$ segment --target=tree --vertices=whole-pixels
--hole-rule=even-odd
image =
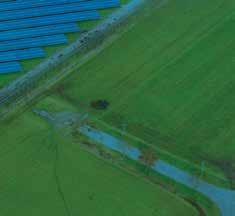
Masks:
[[[151,169],[157,159],[157,157],[153,150],[149,148],[142,150],[142,152],[139,159],[141,160],[139,161],[142,161],[145,166],[145,172],[148,176],[149,174]]]
[[[90,106],[95,109],[100,110],[105,110],[109,107],[110,103],[106,100],[101,99],[94,101],[93,100],[90,104]]]

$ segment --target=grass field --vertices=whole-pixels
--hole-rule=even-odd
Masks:
[[[167,151],[198,164],[204,161],[214,169],[221,168],[226,176],[232,180],[235,166],[234,155],[235,150],[234,97],[233,93],[235,77],[233,71],[235,67],[234,54],[234,36],[235,31],[234,14],[235,2],[231,0],[201,0],[195,1],[178,0],[167,2],[162,8],[154,10],[139,21],[138,24],[95,58],[81,68],[63,84],[63,99],[70,102],[81,110],[90,111],[100,120],[105,122],[114,127],[121,128],[122,123],[127,123],[129,133]],[[91,101],[99,98],[108,100],[111,104],[108,110],[101,112],[96,112],[89,109],[89,105]]]
[[[126,123],[128,134],[178,157],[200,165],[201,161],[206,161],[206,166],[221,176],[234,180],[235,166],[234,155],[235,151],[234,100],[233,90],[235,77],[232,71],[235,67],[234,54],[235,46],[233,36],[235,32],[234,14],[235,2],[231,0],[200,0],[196,1],[182,0],[165,1],[161,8],[154,8],[138,20],[138,23],[98,55],[76,71],[55,89],[50,96],[36,104],[40,108],[56,111],[71,110],[81,112],[89,112],[92,119],[96,119],[111,128],[121,129]],[[0,125],[1,133],[0,157],[1,163],[0,182],[0,207],[2,215],[11,216],[15,214],[30,215],[69,215],[68,211],[73,215],[81,214],[86,215],[155,215],[159,216],[172,215],[197,215],[196,211],[185,202],[155,185],[149,184],[144,180],[128,174],[88,153],[77,144],[72,143],[70,139],[64,139],[51,129],[48,124],[30,112],[26,112],[16,119],[4,125]],[[106,99],[111,103],[106,111],[96,111],[90,107],[90,102],[97,99]],[[0,85],[13,78],[1,79]]]
[[[22,215],[46,216],[57,215],[76,215],[80,214],[89,216],[96,215],[109,216],[140,215],[169,216],[174,215],[197,216],[197,211],[187,203],[157,186],[149,183],[145,180],[124,172],[108,163],[95,157],[81,148],[79,143],[74,143],[62,136],[58,135],[58,131],[52,129],[48,123],[30,112],[28,112],[13,121],[1,127],[0,164],[0,177],[1,181],[0,194],[0,213],[5,216]]]

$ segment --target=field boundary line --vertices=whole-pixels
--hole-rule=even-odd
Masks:
[[[167,151],[155,146],[152,144],[134,135],[129,133],[130,132],[125,132],[125,135],[126,137],[141,143],[154,149],[158,152],[159,152],[168,156],[171,158],[176,160],[177,161],[185,163],[187,165],[191,166],[191,168],[196,168],[194,169],[200,170],[200,166],[194,163],[192,163],[186,159],[175,155]],[[99,119],[95,118],[94,120],[108,128],[112,130],[112,131],[116,131],[119,135],[123,134],[123,131]],[[205,172],[206,174],[207,172],[210,176],[215,178],[221,181],[228,183],[228,180],[222,177],[217,175],[212,171],[207,169]]]

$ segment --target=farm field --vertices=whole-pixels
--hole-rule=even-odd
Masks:
[[[75,56],[68,60],[75,69],[71,75],[38,98],[25,110],[13,119],[0,124],[0,162],[0,200],[0,214],[5,216],[20,215],[89,215],[115,216],[126,215],[168,216],[175,215],[204,215],[204,211],[209,215],[217,215],[217,210],[210,200],[185,187],[157,174],[145,178],[129,173],[114,165],[115,161],[106,161],[87,151],[81,143],[84,137],[79,134],[81,140],[75,142],[63,129],[56,129],[32,112],[33,108],[54,112],[64,112],[71,111],[81,114],[88,114],[88,124],[126,140],[130,144],[137,145],[142,150],[149,145],[158,152],[157,159],[161,159],[188,171],[193,171],[183,165],[180,167],[177,159],[193,166],[201,167],[201,173],[192,173],[209,182],[216,184],[217,180],[207,179],[204,168],[219,179],[225,180],[220,186],[235,188],[235,109],[234,90],[235,76],[233,72],[235,68],[235,43],[234,39],[235,29],[235,2],[231,0],[200,0],[196,1],[182,0],[151,0],[149,7],[132,20],[126,31],[121,33],[118,39],[107,43],[104,50],[95,49],[93,58],[88,61]],[[108,102],[108,107],[102,110],[95,109],[93,105],[100,99]],[[41,61],[39,60],[23,62],[25,70],[29,70]],[[2,76],[0,87],[18,76],[18,75]],[[49,56],[62,46],[46,48]],[[184,200],[191,199],[199,206],[199,211]],[[176,159],[175,163],[163,157],[162,151]],[[152,184],[145,179],[158,178],[158,184]],[[67,35],[72,43],[78,34]],[[91,22],[84,24],[84,28],[96,24]],[[133,162],[124,159],[128,168]],[[112,11],[103,11],[104,15]],[[77,63],[77,68],[71,63]]]
[[[235,2],[231,0],[201,0],[195,1],[177,0],[167,2],[158,9],[153,8],[152,12],[142,18],[134,27],[101,53],[82,67],[60,86],[60,91],[56,92],[55,99],[59,96],[62,100],[66,100],[81,111],[89,112],[101,121],[117,128],[122,128],[123,124],[127,125],[127,132],[157,147],[197,164],[203,161],[216,172],[221,173],[231,180],[235,180],[234,171],[235,136],[234,87],[235,76],[233,72],[235,67],[234,55],[235,50],[234,35],[235,31],[234,14]],[[109,100],[110,106],[106,111],[95,111],[90,108],[90,102],[99,99]]]
[[[4,125],[0,125],[1,131],[0,140],[1,138],[0,153],[1,169],[0,176],[1,180],[0,197],[0,208],[1,215],[7,216],[18,215],[46,215],[56,215],[60,216],[81,214],[86,215],[118,216],[123,215],[149,215],[162,216],[181,215],[194,216],[198,215],[197,211],[187,203],[156,185],[151,184],[143,179],[127,173],[100,159],[82,149],[79,143],[74,143],[61,135],[57,135],[62,133],[57,130],[53,130],[47,122],[31,112],[26,112],[18,118]]]

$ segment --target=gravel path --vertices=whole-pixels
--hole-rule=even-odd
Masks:
[[[215,186],[199,179],[197,177],[190,174],[180,169],[161,160],[155,162],[152,168],[159,173],[168,177],[174,180],[203,194],[215,203],[216,203],[220,210],[223,216],[231,216],[235,215],[235,191],[230,190]],[[128,157],[134,160],[138,160],[141,153],[137,148],[132,147],[127,143],[120,140],[108,134],[86,126],[81,128],[80,130],[83,134],[101,144],[112,150],[120,152],[124,154]]]
[[[161,160],[157,160],[152,167],[153,170],[176,181],[177,182],[197,191],[204,195],[217,204],[221,212],[222,216],[231,216],[235,215],[235,191],[230,190],[222,188],[206,182],[166,162]],[[125,155],[129,158],[136,161],[138,160],[141,154],[140,150],[123,141],[112,136],[111,135],[90,127],[88,126],[84,126],[79,129],[82,134],[99,143],[110,149],[121,153]],[[47,121],[52,124],[58,127],[63,127],[67,125],[72,125],[77,122],[81,122],[87,117],[74,113],[68,112],[54,113],[50,113],[44,110],[40,110],[34,109],[34,113],[40,116]]]

